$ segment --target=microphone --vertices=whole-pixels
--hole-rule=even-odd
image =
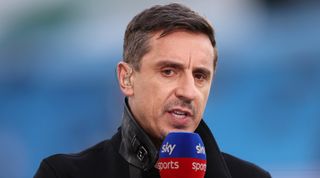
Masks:
[[[160,178],[179,178],[181,177],[186,178],[204,178],[206,170],[206,155],[204,145],[200,137],[197,133],[185,132],[170,132],[164,140],[160,148],[159,159],[156,165],[160,172]]]

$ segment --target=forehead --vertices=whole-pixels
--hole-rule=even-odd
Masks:
[[[215,51],[208,36],[204,34],[200,33],[196,33],[187,31],[177,31],[164,35],[166,36],[161,36],[161,32],[153,33],[150,39],[149,43],[150,51],[144,55],[142,59],[141,63],[154,63],[159,61],[157,60],[172,60],[178,62],[185,63],[186,61],[190,61],[194,64],[206,66],[213,69],[214,64],[213,63],[214,61]]]

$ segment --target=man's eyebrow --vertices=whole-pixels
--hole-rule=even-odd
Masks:
[[[184,67],[185,66],[181,63],[179,63],[174,61],[168,60],[162,60],[164,61],[160,61],[155,64],[156,67],[167,67],[178,68],[183,69]]]

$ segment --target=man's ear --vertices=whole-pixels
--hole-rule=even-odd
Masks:
[[[117,68],[117,75],[119,83],[120,88],[124,95],[127,96],[131,96],[134,94],[133,89],[133,70],[129,64],[125,62],[122,61],[118,63]]]

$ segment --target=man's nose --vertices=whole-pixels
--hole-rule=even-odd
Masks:
[[[197,89],[195,85],[195,81],[194,80],[193,75],[186,75],[182,78],[181,78],[178,84],[176,91],[176,95],[177,97],[186,101],[190,102],[194,100],[196,96]]]

